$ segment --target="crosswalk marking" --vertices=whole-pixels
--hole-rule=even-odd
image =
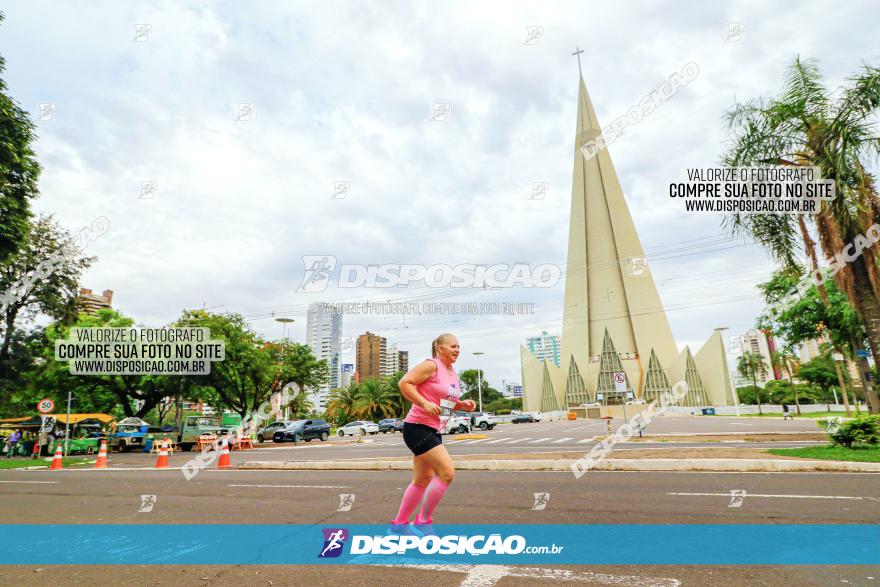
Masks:
[[[555,444],[566,442],[574,439],[569,437],[568,437],[553,441],[554,445]]]
[[[537,443],[545,441],[550,440],[553,438],[551,437],[544,437],[546,438],[535,439],[537,440],[533,440],[529,443]]]
[[[587,443],[592,442],[595,440],[595,437],[591,437],[593,438],[589,438],[578,441],[579,444]]]
[[[483,442],[489,439],[485,438],[483,439],[481,439],[471,440],[465,443],[469,444],[473,444]]]
[[[506,437],[490,441],[486,443],[488,444],[493,444],[508,440],[512,439],[510,438],[512,437]]]
[[[514,439],[510,442],[507,444],[511,444],[522,441],[531,440],[531,437],[524,437],[526,438],[522,438]]]

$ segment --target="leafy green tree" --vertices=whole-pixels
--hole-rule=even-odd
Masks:
[[[386,380],[372,378],[360,383],[354,409],[355,416],[362,419],[375,420],[391,417],[395,415],[395,397]]]
[[[802,364],[799,371],[799,377],[804,380],[814,384],[823,390],[824,399],[827,405],[829,400],[831,387],[836,387],[838,383],[837,373],[832,359],[828,356],[819,356],[806,363]]]
[[[0,374],[9,372],[10,345],[19,319],[32,319],[39,313],[60,321],[69,323],[77,318],[76,301],[81,273],[91,265],[95,258],[81,256],[70,234],[62,228],[49,216],[42,216],[34,224],[22,249],[0,266],[0,291],[3,295],[0,301],[0,330],[3,334],[0,349]],[[56,261],[48,265],[50,258]]]
[[[355,407],[359,393],[359,384],[352,380],[347,387],[331,390],[329,395],[325,414],[327,419],[339,425],[344,424],[352,420],[355,416]]]
[[[30,201],[39,196],[38,183],[40,168],[32,144],[36,138],[35,127],[29,116],[7,92],[8,88],[2,76],[5,71],[5,59],[0,55],[0,265],[4,264],[22,248],[29,233],[31,216]],[[0,12],[0,24],[6,17]]]
[[[726,115],[733,135],[732,145],[724,155],[724,163],[729,166],[774,164],[798,167],[817,166],[823,178],[835,181],[836,192],[833,201],[822,202],[818,214],[812,215],[734,214],[724,221],[731,233],[748,235],[766,247],[784,269],[798,266],[801,251],[805,252],[811,272],[820,268],[816,245],[807,222],[811,222],[824,257],[830,259],[844,250],[848,243],[858,243],[868,228],[880,221],[880,206],[874,180],[867,163],[880,152],[876,129],[876,115],[880,106],[880,67],[866,65],[837,93],[826,90],[815,60],[801,60],[798,56],[786,73],[782,95],[769,100],[755,100],[736,106]],[[873,355],[880,356],[880,277],[877,265],[880,254],[877,246],[870,246],[851,262],[837,262],[839,269],[832,278],[860,317]],[[873,390],[870,394],[873,411],[880,409],[880,401]],[[824,288],[820,288],[820,297],[825,298]]]
[[[300,391],[287,405],[290,410],[291,419],[307,419],[314,409],[314,405],[305,391]]]
[[[766,363],[760,355],[748,351],[744,351],[738,360],[737,367],[739,374],[746,378],[750,378],[753,382],[753,386],[755,390],[759,414],[762,414],[760,393],[760,389],[757,384],[757,377],[760,372],[768,370]]]
[[[389,417],[405,417],[412,405],[403,395],[399,389],[399,382],[406,373],[403,371],[398,371],[387,378],[387,384],[392,395],[393,399],[393,415]]]
[[[481,381],[478,382],[478,369],[468,369],[459,373],[459,377],[462,387],[462,394],[461,399],[471,399],[477,402],[479,395],[482,395],[483,406],[496,400],[503,398],[502,394],[489,385],[482,370],[479,370]],[[480,392],[478,394],[478,383]]]

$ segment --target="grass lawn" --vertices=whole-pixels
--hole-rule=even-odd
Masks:
[[[51,461],[45,461],[41,459],[5,458],[0,458],[0,469],[11,469],[31,467],[44,466],[48,468],[51,464]],[[94,457],[68,457],[63,459],[63,463],[64,467],[86,464],[94,460]]]
[[[836,446],[824,445],[826,446],[790,448],[767,449],[766,452],[772,454],[782,456],[789,456],[819,460],[851,461],[868,462],[880,462],[880,446],[858,446],[854,448],[847,448],[840,446]]]

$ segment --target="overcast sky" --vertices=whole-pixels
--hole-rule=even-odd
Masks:
[[[602,125],[610,123],[690,61],[699,65],[699,77],[613,143],[610,151],[678,343],[696,351],[717,326],[730,326],[732,335],[748,331],[762,307],[754,285],[767,277],[774,267],[761,248],[738,241],[721,242],[720,216],[687,214],[665,195],[669,182],[682,178],[685,168],[718,164],[727,136],[721,115],[736,101],[778,93],[783,72],[796,55],[818,58],[829,86],[837,87],[865,61],[878,63],[876,2],[799,2],[796,7],[770,3],[642,2],[262,3],[109,2],[28,2],[6,6],[0,38],[10,93],[39,120],[41,104],[52,104],[38,123],[37,151],[43,170],[35,211],[50,212],[72,232],[106,215],[111,227],[86,250],[100,259],[84,276],[83,287],[114,290],[114,307],[143,324],[160,327],[194,306],[243,313],[264,336],[281,337],[282,327],[272,315],[293,317],[292,338],[304,341],[305,309],[310,302],[399,299],[451,302],[534,302],[537,313],[523,316],[344,317],[343,334],[354,338],[368,328],[409,351],[413,360],[429,356],[430,339],[444,331],[456,332],[463,346],[459,369],[475,366],[473,351],[486,352],[480,363],[493,385],[520,380],[519,344],[542,330],[561,331],[563,287],[460,292],[422,288],[327,290],[321,293],[299,293],[305,255],[332,255],[341,264],[566,263],[577,82],[576,46],[582,47],[583,74]],[[450,105],[446,120],[430,120],[435,102]],[[533,182],[548,182],[546,198],[530,199]],[[255,116],[240,121],[240,104],[253,104]],[[339,181],[350,183],[344,197],[331,198]],[[142,196],[143,182],[155,182],[156,192]]]

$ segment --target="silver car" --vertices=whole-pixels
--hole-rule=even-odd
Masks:
[[[276,421],[263,428],[258,431],[257,436],[258,442],[264,442],[272,440],[275,432],[280,430],[293,423],[295,421]]]

